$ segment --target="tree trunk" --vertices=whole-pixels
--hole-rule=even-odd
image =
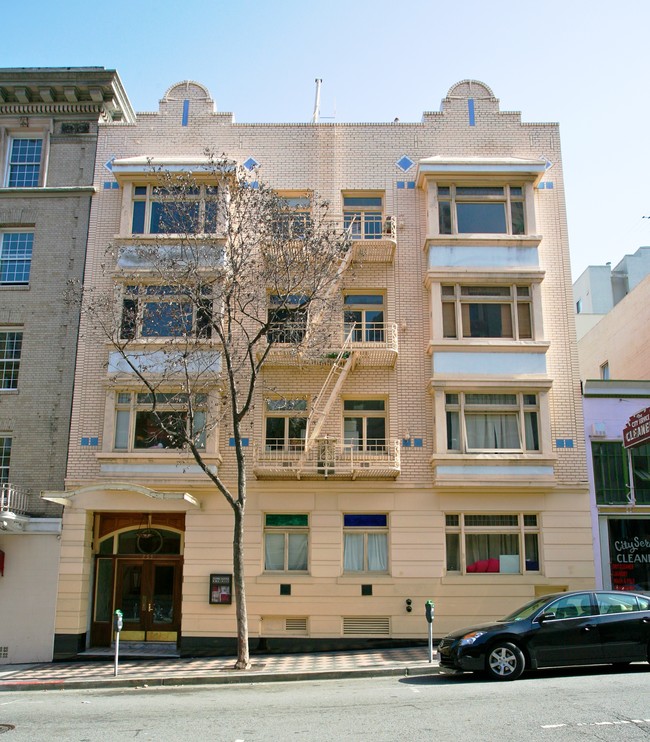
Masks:
[[[248,629],[244,571],[244,550],[243,546],[244,530],[244,503],[240,502],[234,509],[233,555],[234,587],[236,606],[238,655],[235,669],[249,669],[251,665],[249,655]]]

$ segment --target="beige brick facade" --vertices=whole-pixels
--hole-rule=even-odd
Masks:
[[[384,323],[396,328],[398,345],[386,361],[359,362],[346,378],[321,432],[341,441],[345,400],[380,399],[385,402],[385,437],[398,453],[381,472],[376,465],[300,478],[269,471],[258,457],[265,440],[264,394],[315,397],[326,379],[326,366],[287,367],[269,362],[247,427],[249,476],[245,555],[250,638],[306,645],[425,638],[424,600],[436,601],[434,636],[475,619],[498,616],[542,591],[593,586],[594,572],[575,341],[560,143],[557,124],[523,124],[518,113],[502,112],[489,88],[473,80],[452,86],[440,112],[425,113],[421,123],[359,124],[236,124],[230,114],[216,113],[207,91],[195,82],[170,87],[156,112],[139,114],[135,123],[100,124],[85,285],[106,285],[102,266],[114,237],[130,238],[132,202],[128,172],[114,179],[102,163],[138,157],[200,158],[207,147],[241,163],[253,157],[264,180],[283,193],[312,191],[329,200],[342,222],[344,197],[381,197],[382,220],[393,217],[397,232],[363,242],[361,256],[343,278],[340,290],[384,296]],[[111,527],[103,520],[121,514],[125,531],[142,523],[163,528],[167,517],[182,534],[181,624],[175,637],[186,654],[221,650],[235,634],[234,606],[208,603],[209,575],[232,572],[232,515],[226,502],[192,466],[181,473],[176,453],[120,453],[113,450],[115,391],[107,374],[108,349],[82,318],[71,429],[64,529],[57,632],[61,657],[86,642],[97,615],[98,585],[107,592],[102,615],[113,608],[114,581],[127,578],[94,572],[93,561]],[[265,571],[265,517],[271,513],[308,516],[308,569],[303,571]],[[350,572],[344,568],[347,515],[377,515],[385,517],[387,569]],[[471,445],[462,419],[491,419],[488,411],[472,412],[471,404],[510,405],[500,418],[516,421],[518,444]],[[474,311],[509,317],[516,330],[459,332]],[[229,429],[220,428],[214,456],[226,481],[235,475]],[[475,556],[483,547],[500,570],[479,574]],[[493,216],[504,223],[484,229],[466,226]],[[459,443],[446,431],[452,420],[460,420]],[[503,539],[503,547],[487,546],[490,535]],[[453,313],[457,337],[451,337],[447,323]],[[484,304],[469,297],[490,294]],[[119,553],[110,562],[119,571]],[[442,227],[447,208],[450,228]]]

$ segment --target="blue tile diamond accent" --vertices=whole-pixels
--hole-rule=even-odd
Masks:
[[[396,162],[396,166],[405,172],[409,170],[415,163],[412,159],[405,155]]]
[[[247,170],[251,171],[255,169],[259,164],[253,157],[249,157],[243,164],[243,165]]]

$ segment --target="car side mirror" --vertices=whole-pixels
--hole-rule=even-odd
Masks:
[[[539,623],[542,623],[549,620],[553,620],[556,619],[556,614],[553,612],[550,612],[546,613],[542,613],[538,618]]]

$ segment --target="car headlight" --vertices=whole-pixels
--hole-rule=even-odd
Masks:
[[[475,631],[470,633],[469,633],[462,637],[459,643],[460,646],[464,646],[473,644],[479,637],[483,636],[487,632],[483,631]]]

